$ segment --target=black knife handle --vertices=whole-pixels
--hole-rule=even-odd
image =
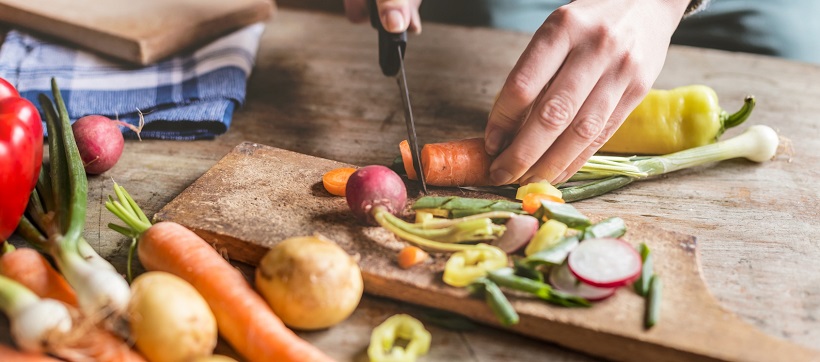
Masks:
[[[407,35],[406,31],[399,33],[391,33],[386,30],[382,24],[379,15],[377,7],[376,0],[369,0],[370,21],[372,26],[378,30],[379,63],[382,71],[385,76],[394,76],[398,73],[400,65],[398,48],[400,48],[402,56],[404,55],[407,42]]]

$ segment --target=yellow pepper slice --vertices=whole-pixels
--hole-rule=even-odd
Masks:
[[[490,271],[499,269],[507,266],[508,262],[506,253],[497,247],[484,244],[478,244],[475,248],[458,251],[452,254],[446,263],[443,276],[443,280],[446,284],[457,287],[464,287],[476,280],[484,276]]]
[[[525,249],[525,255],[529,256],[539,251],[547,249],[557,244],[566,233],[568,229],[567,225],[554,219],[550,219],[543,223],[535,235],[527,245]]]
[[[431,336],[430,332],[426,330],[420,321],[406,314],[398,314],[390,317],[378,326],[374,328],[371,334],[371,341],[367,351],[370,362],[414,362],[418,357],[426,354],[429,350],[431,342]],[[400,340],[407,341],[406,347],[402,347],[395,344]]]

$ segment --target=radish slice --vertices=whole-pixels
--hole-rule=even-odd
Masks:
[[[517,215],[512,217],[505,223],[506,229],[502,235],[492,244],[507,253],[513,253],[519,250],[526,245],[530,241],[537,231],[539,227],[539,221],[535,218],[529,215]]]
[[[573,275],[583,282],[595,287],[606,288],[620,287],[629,283],[640,275],[642,262],[640,256],[632,246],[623,240],[612,238],[597,238],[583,241],[568,255],[568,266]]]
[[[549,280],[553,287],[560,291],[592,301],[597,301],[605,299],[613,295],[618,288],[600,288],[589,285],[580,281],[574,276],[565,263],[559,266],[553,267],[550,272]]]

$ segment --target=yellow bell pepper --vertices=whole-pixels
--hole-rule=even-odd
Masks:
[[[446,284],[457,287],[464,287],[484,276],[490,271],[506,267],[508,263],[507,254],[499,248],[485,244],[477,244],[475,248],[458,251],[452,254],[446,263],[443,275],[443,280]]]
[[[426,330],[420,321],[406,314],[398,314],[389,318],[374,329],[371,334],[371,341],[367,351],[370,362],[411,362],[416,361],[418,357],[422,356],[428,353],[431,342],[431,336],[430,332]],[[406,341],[404,348],[396,343],[400,340]]]
[[[633,154],[667,154],[716,142],[726,129],[739,125],[749,117],[755,104],[755,97],[747,96],[741,109],[732,115],[719,108],[717,93],[712,88],[702,85],[691,85],[668,90],[653,89],[632,112],[617,131],[599,151],[606,152]]]

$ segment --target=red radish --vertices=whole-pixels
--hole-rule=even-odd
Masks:
[[[639,276],[642,264],[640,256],[632,246],[621,239],[608,238],[587,239],[580,243],[568,256],[568,266],[573,275],[583,282],[599,288],[612,288],[626,285]]]
[[[539,227],[539,220],[529,215],[517,215],[510,218],[505,224],[506,229],[502,235],[492,244],[507,253],[513,253],[519,250],[526,245],[530,241],[537,231]]]
[[[112,120],[104,116],[96,115],[90,115],[81,118],[72,124],[72,128],[79,152],[87,174],[100,174],[112,168],[118,161],[122,153],[124,145],[124,139],[119,126],[125,126],[130,128],[139,134],[139,130],[135,127],[124,122]]]
[[[353,213],[359,220],[372,225],[376,224],[373,213],[382,210],[386,211],[394,215],[404,210],[407,197],[405,185],[400,176],[387,167],[379,165],[372,165],[360,168],[349,177],[346,187],[346,199],[349,207]]]
[[[550,283],[554,288],[560,291],[592,301],[600,301],[613,295],[618,288],[601,288],[592,286],[582,282],[577,279],[568,268],[567,264],[562,264],[551,269],[549,277]]]

